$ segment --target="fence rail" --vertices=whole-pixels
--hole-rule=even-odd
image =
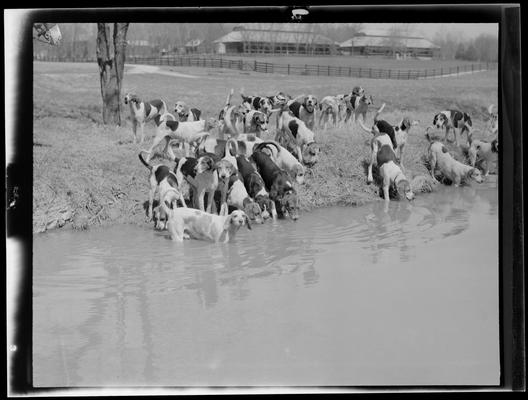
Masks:
[[[463,65],[430,69],[386,69],[363,67],[320,65],[277,64],[273,63],[240,59],[228,59],[219,57],[175,56],[149,57],[133,57],[127,57],[126,64],[139,64],[175,66],[184,66],[228,69],[289,75],[327,76],[382,79],[423,79],[447,76],[453,76],[497,69],[497,63],[464,64]],[[66,62],[96,62],[96,59],[78,59],[51,57],[35,57],[34,60],[39,61]]]

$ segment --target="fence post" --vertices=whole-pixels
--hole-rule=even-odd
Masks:
[[[349,67],[349,77],[351,77],[351,67]],[[361,77],[361,68],[359,68],[359,77]]]
[[[369,78],[372,78],[372,70],[373,69],[369,68]]]
[[[473,74],[474,67],[473,63],[472,65],[471,63],[471,70]]]
[[[411,72],[412,71],[408,70],[408,80],[410,80],[410,76]]]
[[[330,76],[330,65],[328,65],[328,76]]]
[[[288,64],[287,69],[287,74],[290,75],[290,64]]]

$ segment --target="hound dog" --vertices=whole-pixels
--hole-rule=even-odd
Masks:
[[[140,152],[138,156],[142,164],[149,169],[149,181],[150,185],[148,209],[147,215],[149,222],[153,216],[153,201],[157,189],[159,189],[160,204],[163,202],[165,197],[171,198],[171,203],[175,200],[180,200],[183,207],[187,207],[182,194],[179,190],[179,184],[176,175],[170,170],[168,166],[161,164],[152,166],[143,159],[143,158]],[[161,218],[160,217],[156,223],[156,227],[160,229],[160,222]]]
[[[194,108],[190,108],[185,102],[181,101],[176,101],[174,111],[177,116],[180,122],[189,121],[197,121],[201,119],[201,110]]]
[[[345,122],[346,124],[353,114],[354,121],[358,121],[358,118],[361,114],[364,124],[366,121],[366,115],[368,111],[368,107],[373,104],[373,100],[372,96],[367,96],[366,94],[358,95],[350,93],[352,94],[345,96],[346,111]]]
[[[403,150],[406,144],[411,128],[419,124],[420,121],[414,120],[405,115],[398,125],[392,125],[386,121],[378,119],[379,115],[386,105],[383,103],[374,116],[374,123],[372,128],[370,131],[361,121],[357,121],[364,130],[375,135],[382,134],[386,134],[390,137],[393,149],[398,153],[397,159],[403,169]]]
[[[230,135],[237,135],[244,131],[244,118],[246,114],[249,110],[243,105],[231,105],[231,101],[234,91],[235,90],[231,89],[227,96],[226,101],[224,106],[220,112],[218,118],[221,124],[220,135],[220,139],[223,139],[223,135],[226,133]]]
[[[444,141],[447,141],[448,137],[448,133],[452,130],[454,135],[456,145],[459,146],[458,137],[458,131],[461,135],[466,132],[468,143],[471,135],[472,121],[470,117],[467,113],[456,110],[446,110],[440,112],[434,116],[433,125],[438,129],[445,128],[445,136]]]
[[[144,102],[135,94],[131,93],[127,93],[124,98],[124,103],[129,105],[135,144],[137,140],[137,128],[140,127],[140,138],[139,143],[143,143],[144,139],[144,127],[145,123],[167,112],[168,111],[164,101],[160,99],[156,99]]]
[[[430,143],[428,154],[430,166],[430,171],[434,182],[439,183],[435,176],[435,171],[438,167],[443,176],[447,178],[457,187],[463,182],[467,182],[470,178],[478,183],[482,183],[483,179],[480,170],[471,166],[463,164],[452,157],[445,146],[440,142],[431,140],[428,132],[427,131],[426,136]]]
[[[299,184],[304,184],[305,178],[305,168],[288,150],[279,144],[273,141],[266,141],[253,146],[253,153],[261,151],[268,155],[279,168],[286,170],[295,181]]]
[[[483,168],[484,176],[488,176],[490,167],[494,157],[498,152],[498,140],[495,138],[491,143],[484,140],[471,140],[469,149],[468,150],[468,155],[471,167],[475,167],[478,162],[481,166],[483,162]]]
[[[488,108],[487,110],[488,116],[489,118],[487,123],[486,128],[491,134],[496,135],[498,134],[498,113],[497,109],[495,105],[491,104]]]
[[[398,166],[395,153],[390,143],[386,143],[381,145],[377,153],[377,163],[382,180],[382,184],[384,200],[389,203],[389,188],[392,187],[400,198],[403,194],[409,201],[414,199],[414,195],[409,182],[399,165]],[[381,139],[379,144],[383,143],[383,139]]]
[[[148,163],[154,149],[164,141],[163,152],[168,154],[171,159],[176,159],[170,143],[173,139],[183,143],[185,146],[185,155],[189,156],[190,150],[190,146],[193,145],[209,132],[212,129],[218,127],[218,122],[212,119],[186,122],[173,121],[165,119],[157,118],[155,119],[158,125],[157,132],[149,151],[145,151],[148,155],[147,161]]]
[[[332,123],[334,127],[337,126],[340,120],[340,102],[336,96],[326,96],[319,102],[319,109],[320,111],[318,125],[326,131],[330,118],[332,118]]]
[[[171,239],[179,242],[183,242],[184,238],[192,238],[202,240],[208,240],[214,242],[226,243],[233,240],[239,229],[244,225],[251,230],[251,226],[247,215],[242,210],[236,210],[228,215],[214,215],[200,210],[185,208],[178,208],[174,210],[169,210],[169,218],[167,228],[169,230]]]
[[[257,202],[249,196],[244,184],[242,175],[239,172],[239,175],[232,175],[229,180],[227,196],[227,205],[244,211],[248,217],[253,222],[260,223],[264,222],[262,210]]]
[[[277,95],[269,96],[246,96],[241,88],[240,93],[243,101],[242,104],[246,109],[248,111],[254,110],[263,112],[267,118],[267,123],[268,123],[273,113],[278,112],[281,106],[287,102],[289,96],[280,91]]]
[[[289,104],[289,109],[293,114],[297,118],[304,122],[304,123],[310,130],[314,131],[315,121],[315,113],[316,107],[318,103],[318,99],[313,95],[306,95],[302,100],[302,102],[294,101]]]
[[[366,127],[363,122],[359,121],[358,122],[362,128],[368,133],[372,134],[373,136],[370,142],[371,152],[370,162],[368,167],[367,182],[369,184],[373,182],[372,167],[377,161],[377,154],[380,148],[385,144],[389,144],[394,151],[397,146],[394,128],[387,122],[382,120],[378,120],[378,116],[386,105],[384,103],[377,111],[374,117],[374,122],[371,129]]]
[[[219,156],[225,155],[225,149],[227,140],[217,138],[211,134],[202,138],[196,150],[196,155],[198,156],[205,153],[214,153]],[[237,154],[249,156],[252,154],[254,145],[262,142],[263,140],[251,134],[238,134],[235,139],[237,144],[236,148]]]
[[[295,152],[297,154],[297,158],[301,163],[312,166],[318,161],[318,155],[320,151],[319,145],[315,141],[315,136],[312,130],[308,128],[304,122],[300,118],[294,117],[290,111],[284,108],[279,117],[279,128],[275,140],[281,143],[280,139],[286,134],[287,135],[293,137]]]
[[[185,157],[180,159],[175,169],[175,173],[178,183],[181,185],[184,180],[188,182],[193,190],[193,205],[203,211],[212,212],[214,206],[214,212],[216,212],[216,207],[214,203],[214,194],[218,187],[218,175],[215,166],[215,162],[212,157],[205,155],[199,158]],[[205,208],[205,193],[208,197],[207,208]]]
[[[254,165],[250,162],[248,158],[242,155],[237,155],[237,163],[239,175],[242,179],[248,195],[256,201],[262,211],[262,218],[267,220],[270,216],[274,219],[277,219],[277,213],[275,203],[270,199],[269,194],[266,189],[265,184],[261,176],[257,171]]]
[[[270,199],[275,202],[279,218],[287,215],[293,220],[297,220],[299,216],[298,211],[299,208],[297,195],[292,183],[289,175],[286,171],[279,168],[271,159],[268,155],[259,151],[253,153],[249,160],[255,163],[258,171],[262,177],[269,192]]]
[[[259,139],[262,133],[268,133],[268,123],[269,119],[267,115],[263,112],[255,110],[251,110],[246,113],[243,119],[244,123],[244,133],[252,133],[256,134]]]

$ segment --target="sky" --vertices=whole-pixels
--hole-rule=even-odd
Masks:
[[[498,36],[498,23],[417,23],[412,25],[413,28],[412,35],[421,36],[431,38],[439,31],[446,32],[451,32],[462,35],[464,39],[473,39],[483,33]],[[364,29],[385,30],[396,24],[370,23],[366,23],[362,25]]]

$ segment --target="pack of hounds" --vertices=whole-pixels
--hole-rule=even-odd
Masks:
[[[231,241],[239,229],[245,225],[250,230],[252,223],[261,223],[269,219],[286,218],[299,219],[299,203],[296,185],[305,183],[305,173],[318,162],[320,147],[316,140],[315,130],[325,130],[330,126],[349,125],[354,122],[371,135],[367,183],[373,183],[372,166],[377,165],[380,184],[386,205],[391,197],[414,200],[414,194],[403,165],[403,154],[409,131],[420,123],[405,115],[396,125],[379,118],[385,103],[375,112],[372,126],[366,127],[366,115],[374,99],[357,85],[350,93],[323,97],[320,101],[313,95],[301,95],[294,97],[281,92],[271,96],[249,96],[240,91],[241,101],[232,105],[233,89],[228,93],[226,101],[217,118],[204,119],[200,110],[181,101],[176,102],[172,114],[168,110],[166,102],[160,99],[143,101],[135,94],[127,93],[123,102],[129,105],[135,142],[144,143],[144,124],[152,120],[156,125],[156,132],[149,150],[140,150],[139,159],[149,170],[150,189],[147,215],[148,221],[154,220],[156,229],[169,231],[171,239],[181,242],[189,238],[221,242]],[[488,173],[493,155],[498,152],[498,112],[492,104],[487,110],[488,118],[486,128],[494,139],[490,141],[473,139],[472,119],[467,113],[457,110],[444,110],[435,114],[432,125],[426,128],[425,137],[429,141],[428,158],[432,180],[437,183],[435,172],[439,172],[456,186],[470,180],[480,183]],[[444,142],[452,132],[455,145],[459,146],[459,137],[466,134],[469,164],[458,161],[451,155],[444,144],[431,136],[431,129],[444,130]],[[176,163],[172,169],[164,164],[151,164],[151,159],[157,153]],[[153,209],[155,192],[159,192],[159,205]],[[174,154],[173,146],[179,146],[180,159]],[[273,118],[275,122],[273,129],[270,122]]]

